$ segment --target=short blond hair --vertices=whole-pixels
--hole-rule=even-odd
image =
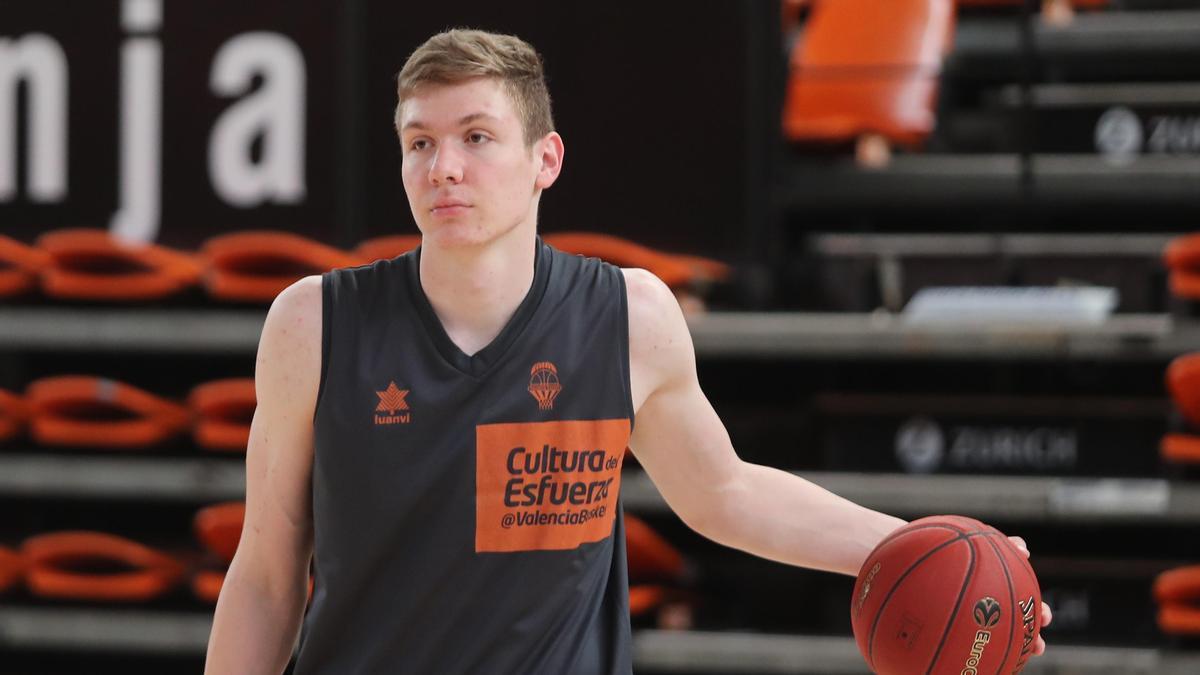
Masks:
[[[496,78],[508,94],[521,121],[525,142],[527,146],[554,130],[550,97],[545,78],[542,58],[531,45],[515,36],[468,29],[452,29],[430,37],[410,55],[397,77],[398,101],[395,112],[395,121],[398,128],[402,105],[421,87],[427,84],[454,84],[476,78]]]

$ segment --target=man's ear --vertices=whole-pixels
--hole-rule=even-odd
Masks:
[[[564,145],[561,136],[556,132],[552,131],[539,141],[535,148],[541,165],[535,181],[535,188],[543,190],[550,187],[556,180],[561,170],[564,153]]]

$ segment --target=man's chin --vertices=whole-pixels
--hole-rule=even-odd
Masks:
[[[442,224],[436,227],[430,228],[423,232],[423,241],[444,249],[471,248],[479,247],[494,239],[494,234],[455,224]]]

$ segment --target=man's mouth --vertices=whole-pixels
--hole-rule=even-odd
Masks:
[[[470,208],[470,205],[460,202],[445,202],[435,204],[430,212],[435,215],[446,215],[460,213]]]

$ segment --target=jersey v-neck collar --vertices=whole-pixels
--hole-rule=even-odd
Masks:
[[[538,236],[536,240],[534,279],[524,298],[499,334],[487,345],[473,355],[467,355],[450,338],[428,299],[421,284],[419,270],[421,247],[416,248],[408,266],[409,286],[418,317],[434,346],[446,362],[466,375],[475,378],[482,378],[496,365],[529,323],[539,306],[548,285],[552,260],[549,247]]]

